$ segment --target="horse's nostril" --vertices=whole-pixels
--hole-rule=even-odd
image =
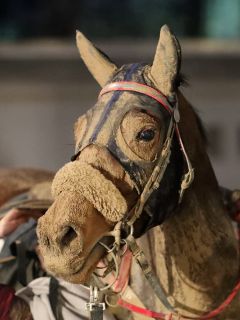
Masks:
[[[78,236],[75,230],[71,227],[66,227],[63,234],[61,239],[60,241],[62,246],[66,246],[70,244],[72,240],[73,240]]]
[[[50,247],[50,241],[48,236],[42,236],[41,239],[41,241],[39,242],[43,243],[41,244],[47,247]]]

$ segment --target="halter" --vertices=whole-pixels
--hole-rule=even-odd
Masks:
[[[187,172],[183,175],[179,193],[179,203],[181,203],[184,192],[191,184],[194,178],[194,171],[183,144],[178,126],[178,122],[180,121],[180,117],[177,100],[174,105],[168,101],[167,97],[158,90],[150,86],[132,81],[120,81],[111,83],[103,88],[98,97],[104,96],[103,95],[112,91],[127,91],[140,93],[150,97],[159,103],[160,106],[167,110],[170,116],[170,121],[165,141],[163,145],[162,150],[150,177],[145,185],[143,190],[140,195],[136,205],[130,214],[126,217],[125,222],[129,225],[133,225],[142,213],[144,206],[154,190],[158,189],[170,159],[172,142],[174,133],[175,132],[177,137],[185,160],[187,165]]]

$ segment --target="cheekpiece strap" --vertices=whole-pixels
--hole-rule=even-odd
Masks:
[[[117,82],[114,82],[107,85],[102,89],[99,95],[99,97],[100,97],[105,94],[112,91],[131,91],[139,93],[141,93],[150,97],[158,102],[172,115],[174,110],[173,106],[171,106],[165,95],[158,90],[146,85],[131,81],[121,81]]]

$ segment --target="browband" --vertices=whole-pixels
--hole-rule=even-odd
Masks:
[[[146,85],[131,81],[120,81],[118,82],[114,82],[107,85],[100,91],[99,97],[100,97],[105,94],[112,91],[131,91],[139,93],[141,93],[150,97],[160,103],[171,115],[174,111],[174,107],[170,105],[165,95],[158,90]]]

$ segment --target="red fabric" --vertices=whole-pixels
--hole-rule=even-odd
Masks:
[[[8,316],[11,305],[15,295],[15,293],[14,289],[6,285],[4,285],[0,284],[0,320],[8,320],[9,318]]]

